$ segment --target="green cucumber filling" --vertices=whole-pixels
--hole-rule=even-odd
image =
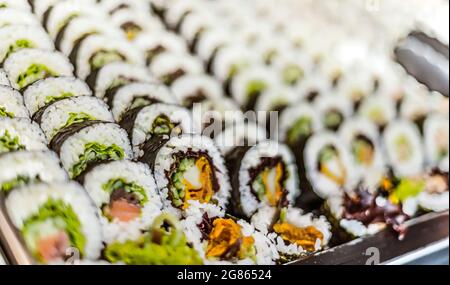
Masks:
[[[110,200],[108,204],[103,205],[103,215],[109,219],[110,221],[116,219],[125,222],[132,220],[140,216],[142,207],[147,203],[148,197],[143,187],[135,182],[127,182],[127,180],[123,178],[118,178],[110,180],[102,186],[103,190],[107,192],[110,196]]]
[[[289,65],[283,69],[282,73],[282,77],[285,84],[290,85],[295,85],[304,77],[304,73],[303,69],[296,65]]]
[[[236,63],[231,65],[229,71],[228,70],[228,75],[227,79],[230,80],[238,74],[244,69],[248,67],[249,66],[248,62],[239,62],[241,63]]]
[[[386,120],[384,112],[382,109],[374,108],[373,109],[369,111],[368,116],[369,119],[379,126],[383,126],[386,125]]]
[[[0,106],[0,117],[7,117],[12,118],[14,117],[14,113],[10,112],[7,111],[6,108]]]
[[[93,70],[98,70],[104,66],[110,63],[120,61],[125,61],[126,58],[118,52],[113,50],[110,51],[106,50],[101,50],[97,52],[90,58],[90,65]]]
[[[66,122],[60,129],[63,129],[70,126],[74,124],[81,123],[88,121],[92,121],[96,120],[96,118],[84,112],[77,113],[71,112],[70,111],[68,120]]]
[[[1,190],[4,192],[8,193],[12,190],[16,188],[30,184],[39,182],[41,181],[39,177],[30,178],[29,176],[24,176],[20,175],[15,178],[11,180],[4,182],[1,186]]]
[[[106,260],[112,263],[122,262],[129,265],[202,265],[202,260],[197,252],[189,245],[185,236],[181,229],[177,220],[173,217],[167,214],[163,214],[156,218],[149,233],[134,241],[127,241],[123,243],[117,242],[111,244],[106,247],[104,254]]]
[[[152,98],[144,96],[136,96],[138,97],[134,97],[129,109],[130,110],[140,107],[149,106],[156,102],[157,101],[152,99]]]
[[[425,188],[425,183],[426,182],[421,179],[402,179],[399,184],[393,191],[390,195],[389,197],[390,201],[396,204],[402,203],[406,201],[406,200],[410,198],[415,197],[421,193]]]
[[[25,150],[25,146],[23,146],[20,142],[19,137],[15,136],[16,137],[12,137],[10,133],[6,130],[2,136],[0,136],[0,153],[16,151],[23,150]]]
[[[345,166],[340,157],[338,150],[334,146],[330,145],[323,148],[319,153],[318,168],[322,175],[333,181],[338,185],[342,186],[345,185],[347,175]]]
[[[57,30],[58,32],[66,26],[74,19],[80,16],[80,14],[78,13],[71,13],[57,25]]]
[[[114,144],[110,146],[103,145],[99,143],[89,143],[85,145],[84,153],[79,156],[79,162],[73,166],[70,172],[72,178],[76,178],[86,169],[90,163],[93,163],[103,161],[110,161],[121,160],[125,157],[124,150],[118,146]]]
[[[18,39],[20,40],[16,40],[16,42],[9,46],[5,56],[5,58],[8,58],[10,54],[11,54],[22,49],[30,48],[34,48],[35,47],[33,43],[26,39]]]
[[[47,106],[54,103],[54,102],[65,99],[70,98],[76,96],[72,93],[68,92],[64,92],[57,96],[47,96],[45,99],[45,105]]]
[[[264,56],[264,61],[266,65],[270,65],[274,62],[275,58],[279,55],[278,51],[274,49],[267,52]]]
[[[181,159],[170,177],[171,184],[169,193],[173,206],[181,208],[187,208],[189,200],[197,200],[204,203],[210,202],[214,193],[213,186],[213,167],[209,161],[204,155],[197,158],[185,158]]]
[[[400,162],[404,162],[408,161],[413,153],[413,146],[410,141],[407,135],[399,135],[396,139],[394,143],[395,150],[397,154],[397,157]]]
[[[170,135],[172,131],[177,125],[174,123],[170,121],[170,118],[163,114],[159,116],[153,121],[153,122],[151,130],[151,133],[155,135]]]
[[[278,204],[283,194],[285,185],[285,176],[286,178],[285,168],[284,164],[280,161],[273,165],[268,166],[260,170],[253,182],[251,186],[259,201],[267,201],[270,206],[276,207]]]
[[[248,98],[252,98],[261,94],[267,88],[267,84],[263,81],[259,80],[254,80],[249,83],[246,88],[246,94]]]
[[[293,145],[299,141],[307,138],[312,134],[313,130],[313,123],[311,118],[309,117],[304,116],[304,117],[299,118],[288,131],[287,135],[287,139],[289,144]]]
[[[41,206],[36,214],[24,221],[22,231],[23,236],[26,244],[31,253],[41,262],[47,262],[65,257],[67,248],[73,247],[78,249],[81,257],[85,255],[86,238],[82,231],[82,227],[77,215],[71,206],[60,200],[49,199],[46,203]]]
[[[39,80],[44,79],[50,77],[55,77],[59,74],[51,70],[46,66],[42,64],[31,64],[25,72],[19,75],[16,81],[19,87],[19,89],[22,89],[27,86]]]
[[[337,110],[330,110],[325,114],[324,123],[326,127],[327,128],[333,130],[337,130],[342,123],[344,119],[344,118],[341,112]]]
[[[353,156],[355,159],[359,164],[368,166],[372,164],[374,159],[374,150],[375,152],[374,146],[371,140],[364,136],[361,135],[356,137],[352,144],[352,152]]]

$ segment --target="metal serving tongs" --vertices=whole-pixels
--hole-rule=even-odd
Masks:
[[[12,224],[7,213],[5,203],[5,194],[0,190],[0,242],[6,256],[8,264],[15,265],[31,265],[35,264],[34,260],[29,254],[29,253],[25,247],[22,237],[18,233],[14,226]]]
[[[406,70],[406,71],[420,82],[426,85],[430,90],[437,91],[448,97],[449,95],[449,47],[436,39],[431,37],[424,33],[419,31],[414,31],[408,35],[408,37],[399,44],[395,51],[396,59]]]

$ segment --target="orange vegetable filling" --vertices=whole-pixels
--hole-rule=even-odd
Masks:
[[[301,246],[305,250],[311,252],[315,251],[316,240],[319,239],[323,242],[323,234],[313,226],[309,226],[305,228],[300,228],[288,223],[278,223],[274,225],[274,231],[281,236],[282,239],[296,245]]]
[[[201,157],[196,161],[195,166],[199,172],[199,179],[201,186],[200,188],[195,186],[189,181],[185,179],[183,182],[186,193],[184,199],[183,209],[186,209],[189,205],[188,201],[192,200],[196,200],[204,203],[208,203],[211,199],[213,195],[213,182],[211,178],[212,174],[211,166],[207,158]]]
[[[275,207],[278,203],[283,194],[283,190],[282,183],[284,169],[282,163],[278,163],[275,169],[275,178],[272,174],[273,169],[268,169],[264,170],[262,174],[262,179],[264,186],[265,190],[265,195],[270,205]]]

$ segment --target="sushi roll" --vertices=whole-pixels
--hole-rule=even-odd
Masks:
[[[222,132],[217,135],[214,140],[217,145],[224,156],[227,156],[234,148],[239,147],[250,147],[255,145],[260,142],[268,139],[266,129],[257,124],[252,122],[238,121],[238,120],[229,126]]]
[[[54,137],[50,143],[50,147],[60,156],[63,167],[69,174],[70,178],[74,179],[83,174],[88,168],[101,162],[109,161],[113,161],[133,158],[131,147],[125,131],[115,124],[111,123],[96,121],[89,121],[84,123],[74,124],[62,130]]]
[[[267,112],[274,111],[278,112],[281,115],[284,110],[289,106],[293,105],[299,101],[299,97],[294,89],[287,87],[275,88],[271,88],[262,93],[258,99],[255,105],[255,111],[263,111]]]
[[[237,147],[230,151],[225,158],[227,167],[230,174],[231,183],[233,191],[232,207],[235,214],[249,219],[259,208],[267,206],[276,207],[285,199],[285,202],[292,205],[300,193],[299,187],[298,172],[295,162],[295,158],[287,146],[273,141],[263,141],[251,147]]]
[[[176,1],[175,5],[173,4],[166,7],[171,7],[167,11],[164,16],[164,20],[166,24],[170,29],[175,31],[180,32],[184,21],[189,14],[196,14],[200,8],[201,2],[196,0],[194,1],[188,1],[190,2],[182,1]]]
[[[126,38],[130,41],[134,41],[138,37],[141,35],[150,35],[158,32],[164,29],[162,23],[156,18],[149,16],[149,14],[141,10],[130,10],[124,9],[114,13],[109,20],[124,33]]]
[[[63,261],[72,256],[66,256],[70,248],[76,249],[80,259],[95,260],[99,258],[102,249],[100,223],[94,206],[83,188],[75,183],[53,183],[49,184],[38,184],[18,189],[10,193],[5,201],[6,210],[11,222],[23,238],[24,244],[37,263],[46,264]]]
[[[20,93],[10,87],[0,85],[0,117],[7,117],[11,118],[18,117],[28,118],[29,116],[28,110],[24,107],[23,99]]]
[[[358,110],[365,98],[371,96],[374,91],[374,79],[369,71],[364,69],[361,65],[359,68],[355,68],[347,71],[346,75],[342,78],[339,84],[337,92],[339,96],[341,96],[347,100],[351,101],[354,112]]]
[[[25,0],[0,0],[0,9],[9,8],[20,10],[22,10],[28,12],[30,11],[30,7],[28,2]]]
[[[337,131],[347,118],[353,115],[353,110],[351,101],[345,98],[329,94],[322,96],[318,97],[314,102],[314,106],[319,114],[321,114],[323,127],[331,131]]]
[[[215,20],[209,12],[204,11],[197,13],[192,13],[186,16],[180,28],[180,35],[185,39],[188,44],[190,51],[195,54],[197,51],[198,42],[206,31],[213,28],[215,25]]]
[[[171,53],[167,52],[159,55],[154,58],[150,66],[150,70],[153,75],[161,82],[168,86],[170,86],[177,80],[186,75],[191,74],[203,74],[203,67],[201,63],[194,57],[188,54],[179,54]]]
[[[218,99],[223,97],[223,92],[220,84],[216,80],[209,76],[205,75],[187,75],[181,78],[174,83],[171,87],[172,92],[176,98],[179,103],[183,106],[189,109],[193,108],[194,104],[200,103],[209,100]]]
[[[138,239],[142,232],[149,229],[155,217],[161,213],[162,203],[153,177],[151,171],[147,165],[128,161],[115,161],[96,166],[84,175],[83,179],[83,183],[88,193],[94,202],[98,210],[102,227],[104,242],[108,244],[119,241],[123,242],[129,239]]]
[[[92,92],[89,88],[86,83],[74,77],[59,77],[57,78],[49,78],[38,81],[28,87],[23,96],[24,96],[25,105],[32,116],[41,109],[55,102],[63,99],[81,96],[92,96]]]
[[[397,114],[396,106],[394,101],[387,97],[378,95],[376,96],[372,96],[365,98],[360,107],[358,111],[358,115],[365,118],[369,120],[377,125],[380,132],[383,132],[387,125],[396,118]]]
[[[331,227],[324,215],[317,218],[310,213],[306,215],[300,208],[286,207],[275,208],[266,206],[259,209],[257,213],[251,218],[251,223],[258,231],[267,236],[278,252],[280,257],[278,262],[283,263],[308,255],[326,248],[331,237]]]
[[[307,179],[315,193],[320,197],[324,199],[336,195],[340,195],[344,189],[352,188],[355,183],[355,173],[352,168],[352,164],[351,155],[346,147],[341,143],[341,139],[335,134],[326,131],[315,134],[311,137],[306,144],[304,153],[305,157],[305,166]]]
[[[434,115],[430,115],[426,120],[424,124],[424,142],[427,161],[427,164],[432,167],[439,167],[443,164],[447,164],[447,168],[448,170],[449,159],[448,161],[449,151],[449,118],[439,114]]]
[[[379,134],[376,125],[364,118],[354,118],[345,122],[341,128],[339,134],[344,145],[348,146],[350,152],[352,157],[353,169],[358,177],[358,181],[369,187],[373,187],[382,180],[382,177],[385,171],[385,162],[383,156],[382,150],[378,142]]]
[[[102,1],[98,1],[101,8],[103,10],[111,16],[114,16],[116,13],[124,11],[138,11],[148,13],[150,14],[150,8],[147,4],[147,1],[133,0],[100,0]]]
[[[147,162],[148,156],[155,156],[151,151],[155,142],[161,140],[167,141],[170,137],[193,133],[193,128],[192,115],[190,111],[182,107],[175,105],[170,105],[158,103],[148,106],[134,109],[128,112],[121,121],[121,125],[128,133],[131,139],[135,157]]]
[[[305,76],[305,77],[302,81],[301,85],[297,88],[296,88],[299,98],[311,103],[315,101],[315,100],[323,95],[330,94],[331,88],[324,77],[320,76],[317,72],[314,72],[309,75]]]
[[[202,32],[202,37],[198,40],[197,45],[196,52],[199,57],[206,63],[208,73],[213,73],[214,60],[216,55],[219,53],[220,49],[224,47],[229,44],[230,40],[230,31],[223,27],[222,28],[210,29]]]
[[[424,132],[424,124],[430,111],[430,97],[426,94],[419,94],[417,95],[407,95],[403,100],[400,109],[399,116],[404,119],[409,121],[414,122],[419,129],[422,135]]]
[[[106,98],[114,117],[117,122],[121,122],[123,120],[123,116],[128,112],[137,108],[141,108],[147,106],[158,103],[171,104],[177,104],[177,101],[171,92],[170,89],[163,85],[147,83],[131,83],[111,91],[106,94]]]
[[[32,151],[47,150],[47,142],[44,135],[38,125],[27,118],[0,118],[0,154],[2,153],[18,151],[23,150]]]
[[[274,246],[269,239],[258,231],[250,224],[246,221],[224,216],[223,212],[217,211],[214,208],[204,209],[208,205],[202,205],[195,201],[194,206],[187,209],[187,218],[181,221],[182,226],[187,237],[202,258],[204,264],[223,265],[235,264],[244,265],[250,265],[254,264],[263,265],[269,265],[274,264],[279,257],[278,253]]]
[[[4,70],[0,68],[0,85],[9,86],[10,86],[10,83],[8,78]]]
[[[23,90],[30,85],[39,80],[50,77],[73,76],[73,67],[67,59],[60,52],[53,52],[36,49],[24,49],[10,55],[4,64],[4,68],[11,82],[12,87],[19,90]]]
[[[423,146],[419,130],[413,123],[402,120],[398,120],[390,123],[383,134],[383,141],[388,160],[396,176],[401,177],[406,177],[420,175],[424,168],[424,161]]]
[[[13,53],[22,49],[29,48],[36,48],[50,51],[54,50],[54,46],[52,41],[41,27],[30,26],[20,25],[12,25],[0,28],[0,65]]]
[[[39,21],[34,15],[29,13],[29,12],[23,10],[19,10],[11,8],[0,8],[0,28],[5,27],[11,25],[25,25],[37,27],[41,25]]]
[[[126,62],[138,65],[144,65],[143,58],[139,50],[126,41],[118,38],[94,34],[93,35],[89,35],[77,43],[77,44],[73,49],[69,57],[72,63],[74,64],[77,75],[80,79],[90,81],[89,77],[95,78],[97,72],[104,66],[109,63],[116,62]]]
[[[98,98],[90,96],[79,96],[60,100],[39,110],[32,118],[38,123],[49,141],[51,141],[56,134],[60,131],[71,126],[72,125],[92,121],[114,122],[114,119],[106,104]]]
[[[276,76],[273,72],[266,68],[262,67],[254,66],[243,71],[237,75],[233,80],[231,87],[231,93],[233,98],[245,111],[254,110],[257,101],[262,94],[266,91],[272,88],[276,89],[280,86],[280,82],[276,80]]]
[[[5,193],[9,193],[13,190],[24,186],[43,182],[47,183],[58,182],[64,182],[68,180],[68,175],[62,168],[60,165],[59,158],[53,152],[47,151],[19,151],[0,155],[0,166],[2,170],[0,174],[0,189]]]
[[[187,53],[188,51],[185,43],[182,38],[175,34],[171,32],[164,31],[160,31],[149,34],[144,34],[140,35],[136,38],[134,42],[137,47],[145,53],[146,64],[150,66],[154,58],[161,54],[166,52],[179,53]]]
[[[191,201],[197,201],[217,207],[225,212],[227,206],[231,191],[228,175],[223,157],[211,139],[197,135],[186,134],[179,137],[173,137],[159,149],[154,159],[153,168],[155,177],[165,209],[179,216],[189,207]]]
[[[445,211],[449,209],[449,174],[448,169],[446,170],[433,169],[428,173],[424,177],[424,187],[423,191],[419,194],[417,198],[417,202],[420,208],[426,211],[440,212]]]
[[[273,65],[276,70],[280,76],[280,80],[284,85],[297,88],[300,87],[303,80],[306,76],[312,72],[313,68],[313,64],[308,58],[304,56],[300,56],[296,53],[289,49],[288,50],[282,51],[279,57],[273,60]]]
[[[112,62],[102,67],[96,74],[96,75],[88,78],[87,83],[95,93],[98,98],[104,98],[105,95],[117,89],[126,84],[134,82],[151,83],[155,83],[156,81],[150,74],[146,68],[142,66],[138,66],[123,62]]]

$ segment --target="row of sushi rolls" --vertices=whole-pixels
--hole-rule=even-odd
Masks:
[[[367,9],[365,1],[222,0],[0,0],[0,200],[3,213],[33,260],[39,264],[64,264],[74,249],[79,255],[78,264],[283,264],[330,248],[337,241],[346,241],[375,234],[386,228],[402,237],[407,234],[405,222],[423,213],[446,211],[449,206],[448,170],[449,166],[449,121],[448,98],[428,89],[406,73],[393,59],[392,53],[396,44],[417,26],[417,18],[407,9],[400,10],[412,17],[396,17],[402,1],[382,1],[387,7],[382,15]],[[254,120],[247,115],[264,113],[265,120]],[[433,30],[433,24],[422,20],[423,29]],[[268,115],[270,111],[278,111],[277,120]],[[276,136],[272,136],[274,120],[278,127]],[[219,125],[219,132],[205,132]]]

